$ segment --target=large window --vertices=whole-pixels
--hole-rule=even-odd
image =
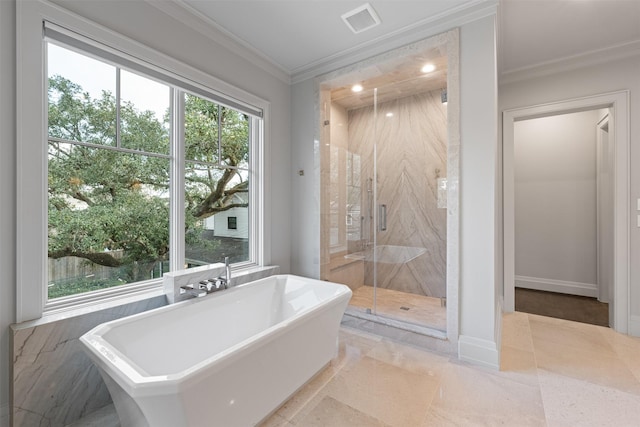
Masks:
[[[48,161],[47,256],[48,260],[46,301],[53,303],[84,293],[157,279],[166,271],[219,262],[227,255],[236,266],[257,264],[256,211],[251,203],[258,172],[250,160],[259,146],[260,117],[234,107],[218,94],[210,95],[199,87],[197,93],[189,90],[192,86],[170,76],[165,79],[151,68],[149,75],[139,63],[132,71],[92,46],[88,51],[81,50],[82,42],[65,43],[66,37],[45,37]],[[229,234],[230,214],[246,227],[237,227]]]

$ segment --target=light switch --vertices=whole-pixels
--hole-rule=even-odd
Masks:
[[[640,198],[638,198],[637,201],[637,211],[640,211]]]

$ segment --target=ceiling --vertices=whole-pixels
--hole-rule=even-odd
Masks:
[[[354,35],[342,21],[341,15],[364,4],[365,0],[355,1],[339,0],[290,0],[286,1],[266,0],[176,0],[182,5],[237,41],[262,56],[290,76],[336,58],[353,55],[354,59],[364,48],[383,45],[387,39],[414,32],[419,28],[431,25],[443,16],[481,5],[491,4],[491,0],[368,0],[381,18],[381,25]],[[614,48],[640,50],[640,0],[499,0],[499,72],[503,75],[538,66],[587,55],[596,55]]]
[[[640,42],[640,0],[501,0],[500,38],[501,72],[507,73],[541,64],[547,64],[566,58],[592,53],[592,54],[631,44],[637,49]]]
[[[354,52],[366,45],[374,44],[389,36],[412,28],[443,14],[449,13],[459,7],[472,3],[477,3],[479,0],[427,0],[411,1],[403,0],[369,1],[381,19],[381,24],[362,33],[354,34],[341,19],[342,15],[364,4],[368,0],[290,0],[284,1],[262,0],[180,0],[202,14],[247,45],[265,55],[290,74],[294,74],[300,70],[308,68],[346,52]]]
[[[330,82],[325,82],[323,87],[330,89],[332,101],[348,110],[373,105],[375,100],[379,103],[402,98],[424,92],[439,91],[447,87],[447,54],[438,47],[424,51],[416,52],[412,54],[372,65],[367,69],[359,69],[357,75],[366,77],[361,80],[352,80],[353,74],[334,79]],[[364,90],[356,93],[352,89],[353,83],[360,83]],[[422,67],[428,64],[433,65],[434,71],[422,72]],[[375,88],[375,95],[372,89]]]

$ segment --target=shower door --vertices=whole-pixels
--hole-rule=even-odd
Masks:
[[[365,284],[372,284],[372,314],[413,324],[446,330],[446,168],[447,162],[446,139],[446,107],[442,105],[439,90],[398,98],[391,98],[393,91],[373,88],[370,95],[371,106],[349,111],[349,146],[360,145],[357,152],[363,153],[367,163],[362,168],[364,183],[361,202],[365,207],[363,248],[365,255]]]

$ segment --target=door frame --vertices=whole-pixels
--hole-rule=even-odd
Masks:
[[[514,179],[514,122],[535,118],[611,107],[613,111],[614,143],[615,151],[614,166],[615,170],[614,187],[614,287],[612,306],[613,314],[612,328],[621,333],[628,333],[629,313],[630,241],[629,237],[630,225],[629,220],[630,184],[629,97],[629,90],[609,93],[520,108],[511,109],[503,111],[503,204],[504,294],[504,312],[511,312],[515,310],[515,242]]]
[[[612,299],[612,282],[603,277],[603,257],[606,256],[606,252],[603,248],[603,227],[608,226],[602,217],[602,211],[603,199],[609,199],[607,191],[612,191],[609,185],[606,185],[603,189],[603,184],[601,180],[603,167],[610,175],[613,171],[611,166],[612,156],[610,156],[610,148],[615,141],[614,129],[609,130],[609,125],[613,120],[613,112],[608,108],[606,113],[598,122],[595,127],[596,135],[596,207],[597,262],[596,269],[597,273],[598,301],[609,303]],[[603,153],[603,140],[605,131],[607,135],[606,156]],[[609,323],[613,323],[612,310],[610,310]],[[605,184],[610,184],[609,180]],[[603,163],[606,158],[606,164]]]

